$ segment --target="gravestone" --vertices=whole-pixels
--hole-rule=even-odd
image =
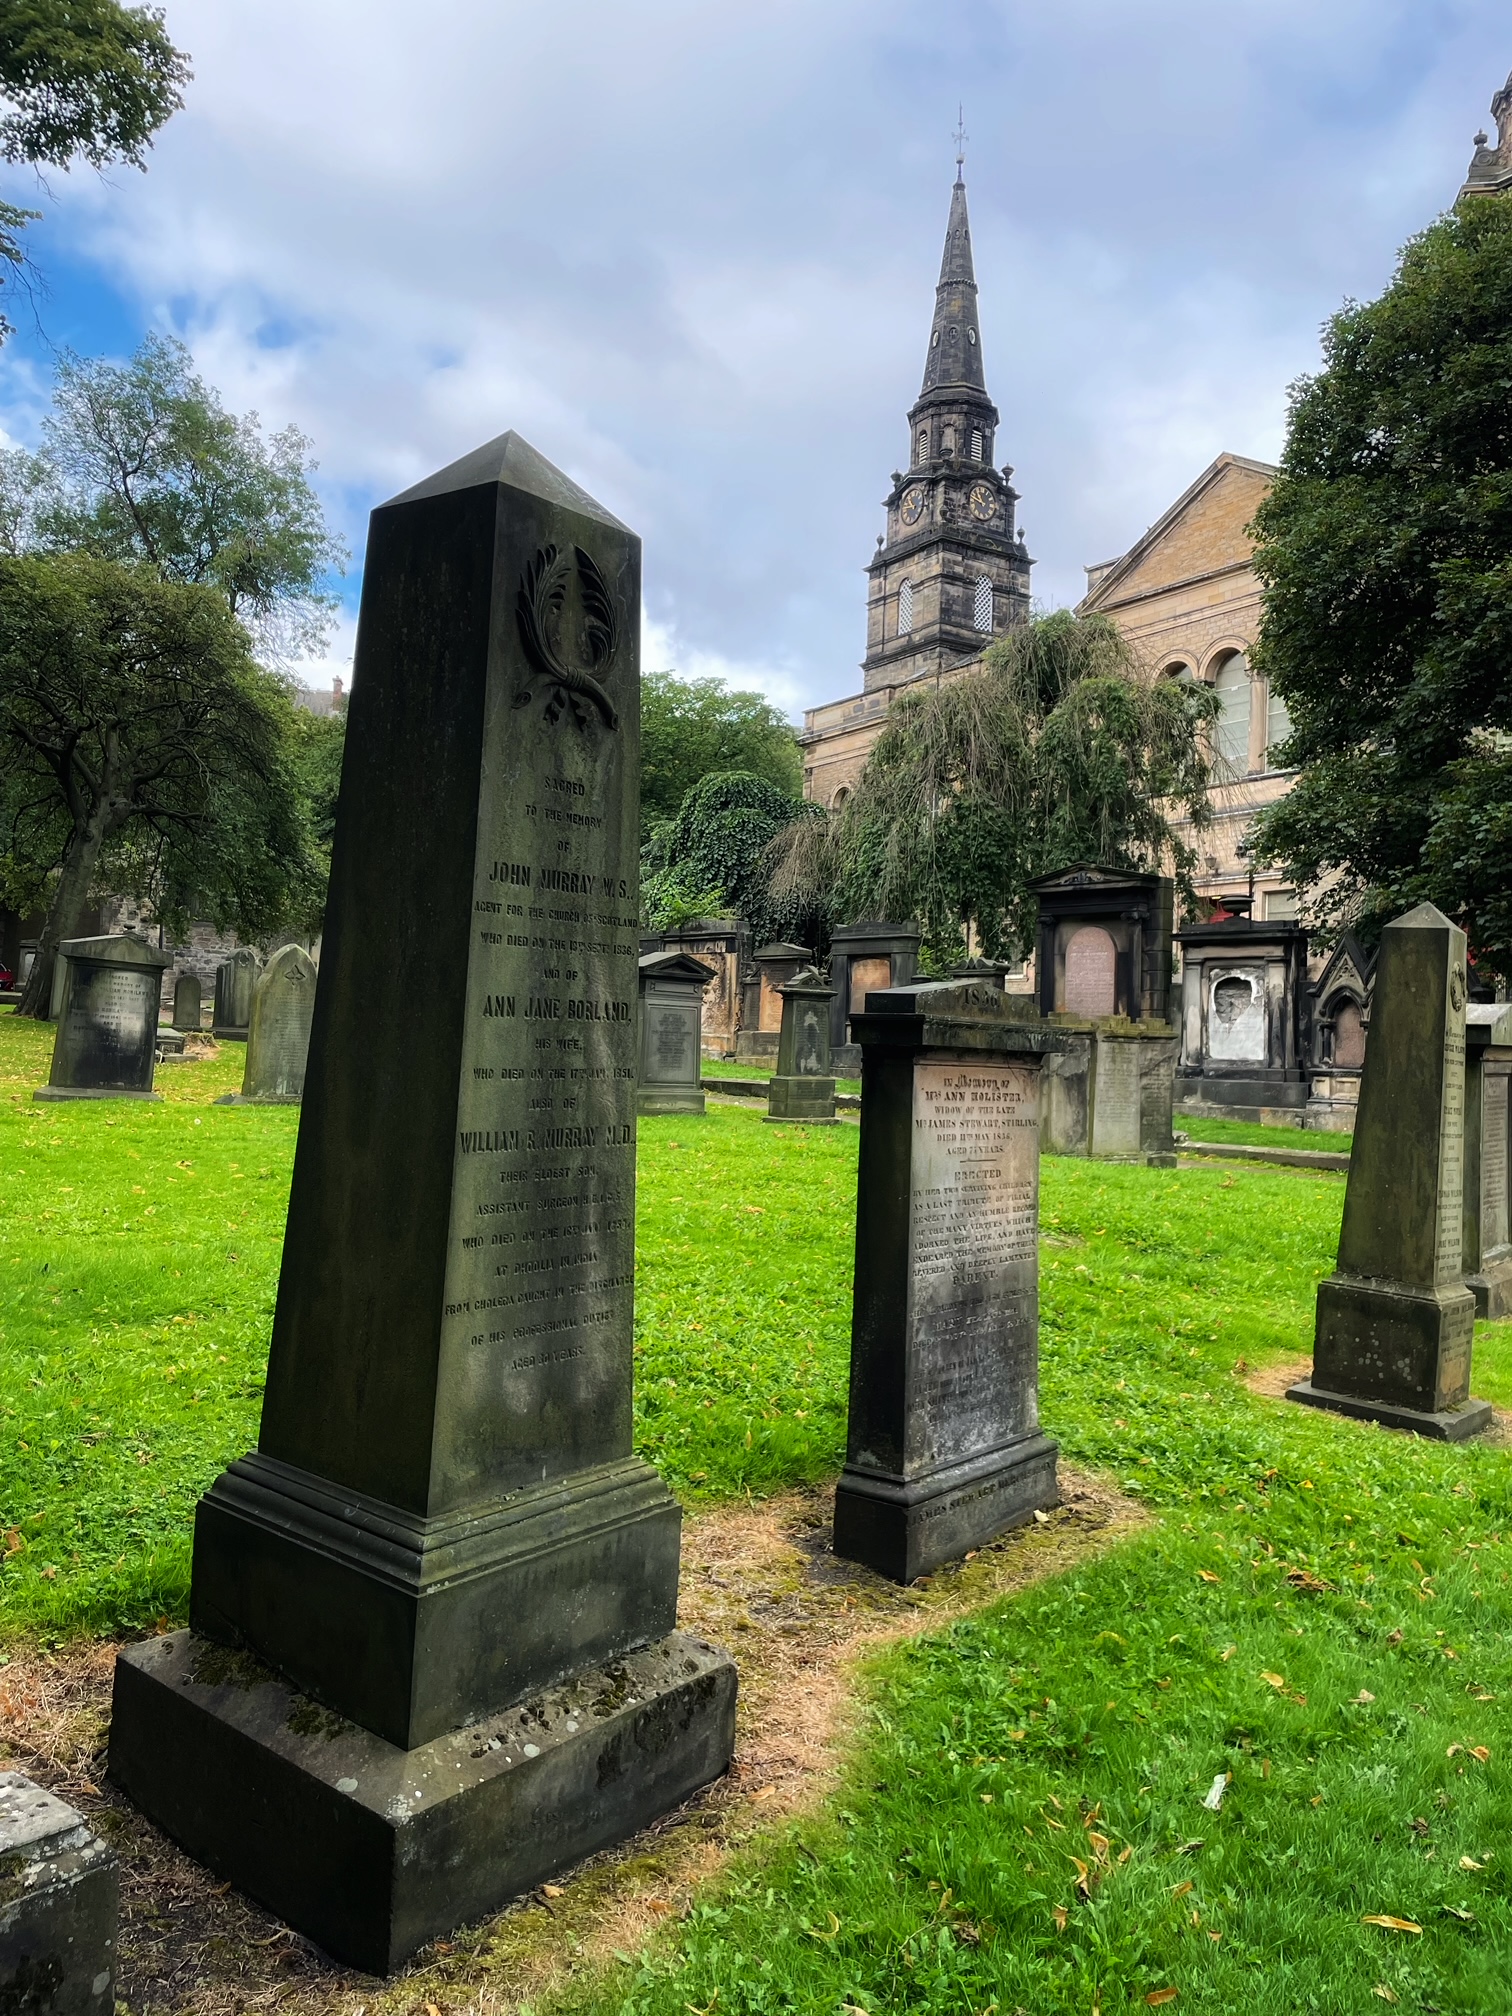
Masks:
[[[0,1770],[0,2009],[7,2016],[114,2016],[119,1880],[116,1861],[75,1809],[16,1772]]]
[[[262,963],[254,947],[239,947],[216,969],[211,1033],[217,1040],[246,1041],[249,1033],[253,994]]]
[[[299,1104],[303,1096],[312,1022],[317,990],[317,971],[309,955],[296,945],[286,945],[272,955],[255,985],[240,1103]]]
[[[736,1059],[776,1063],[782,1015],[781,986],[814,962],[813,950],[781,940],[761,947],[752,955],[751,970],[744,986],[741,1027],[736,1042]]]
[[[116,1667],[110,1770],[133,1799],[185,1848],[348,1965],[383,1973],[426,1942],[641,1827],[725,1770],[731,1757],[736,1676],[728,1657],[675,1630],[681,1510],[632,1443],[637,938],[639,541],[516,435],[508,433],[372,513],[321,967],[257,1452],[230,1465],[197,1508],[189,1629],[124,1650]]]
[[[768,1086],[768,1122],[835,1125],[835,1082],[831,1062],[832,984],[810,965],[778,988],[782,1007],[776,1070]]]
[[[183,1033],[198,1033],[201,1028],[202,1006],[202,989],[199,977],[192,973],[181,973],[176,980],[173,999],[172,1024],[174,1029]]]
[[[1466,1011],[1466,1058],[1464,1232],[1463,1261],[1466,1285],[1475,1297],[1478,1317],[1495,1321],[1512,1315],[1512,1229],[1509,1225],[1509,1078],[1512,1074],[1512,1004],[1468,1004]]]
[[[1103,1026],[1094,1034],[1088,1151],[1094,1158],[1173,1168],[1178,1165],[1171,1125],[1177,1040],[1164,1024],[1151,1027],[1129,1026],[1125,1029]]]
[[[162,974],[170,958],[132,934],[63,941],[60,949],[68,959],[69,981],[55,1039],[49,1083],[32,1094],[39,1101],[117,1098],[157,1100],[153,1087]]]
[[[849,1034],[849,1017],[863,1011],[865,997],[872,991],[907,984],[915,977],[922,932],[918,925],[874,920],[832,928],[829,967],[833,990],[831,1017],[831,1055],[841,1075],[851,1075],[860,1069],[859,1053]]]
[[[702,1012],[704,987],[716,977],[715,969],[681,952],[647,954],[639,959],[640,1025],[638,1111],[643,1114],[704,1114],[707,1100],[702,1085]]]
[[[1466,935],[1426,902],[1392,923],[1383,931],[1335,1273],[1318,1286],[1313,1375],[1289,1389],[1289,1399],[1445,1439],[1460,1440],[1490,1425],[1491,1407],[1469,1397],[1475,1299],[1462,1280],[1466,974]]]
[[[874,992],[855,1024],[864,1059],[847,1461],[835,1498],[834,1550],[905,1583],[1057,1502],[1056,1445],[1041,1432],[1038,1413],[1038,1083],[1042,1061],[1066,1040],[1042,1021],[1025,1019],[1013,998],[985,984],[947,982]]]

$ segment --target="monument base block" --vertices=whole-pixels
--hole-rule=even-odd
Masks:
[[[1506,1256],[1483,1264],[1479,1271],[1466,1277],[1465,1285],[1474,1295],[1478,1320],[1501,1321],[1512,1315],[1512,1256]]]
[[[495,1909],[564,1867],[629,1836],[725,1772],[733,1751],[736,1674],[730,1658],[681,1633],[408,1752],[321,1708],[257,1663],[183,1631],[124,1649],[117,1660],[109,1770],[131,1799],[196,1859],[268,1908],[343,1963],[376,1974],[389,1973],[426,1942]]]
[[[641,1087],[637,1099],[637,1113],[642,1116],[703,1116],[706,1112],[706,1096],[702,1089],[690,1087],[685,1091],[664,1087],[649,1088]]]
[[[34,1101],[49,1103],[76,1100],[132,1100],[151,1103],[161,1103],[162,1096],[153,1091],[111,1088],[79,1088],[45,1086],[35,1089],[32,1096]]]
[[[835,1079],[831,1077],[785,1076],[774,1075],[769,1083],[767,1120],[775,1122],[797,1122],[809,1124],[836,1124],[835,1107]]]
[[[903,1585],[947,1562],[956,1560],[1041,1510],[1058,1505],[1057,1443],[1037,1433],[1012,1444],[914,1480],[903,1480],[847,1466],[836,1489],[833,1546],[837,1556],[858,1562]]]
[[[1375,1399],[1332,1392],[1316,1387],[1311,1380],[1302,1380],[1287,1389],[1286,1398],[1295,1402],[1423,1435],[1428,1438],[1459,1442],[1483,1433],[1492,1424],[1493,1408],[1488,1401],[1470,1399],[1459,1407],[1432,1413]]]
[[[634,1455],[455,1514],[422,1519],[256,1452],[228,1466],[201,1500],[196,1515],[190,1623],[196,1632],[228,1646],[251,1646],[307,1693],[407,1750],[663,1636],[675,1627],[681,1511],[657,1473]]]

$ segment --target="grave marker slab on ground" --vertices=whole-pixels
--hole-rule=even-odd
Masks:
[[[115,2008],[115,1964],[119,1887],[116,1862],[75,1809],[17,1772],[0,1771],[0,2009],[8,2016],[111,2016]]]
[[[117,1664],[110,1770],[139,1805],[186,1848],[346,1962],[386,1972],[426,1941],[643,1825],[725,1770],[733,1744],[735,1672],[728,1658],[675,1631],[681,1510],[632,1445],[637,939],[639,541],[515,434],[506,434],[373,513],[323,952],[258,1451],[229,1467],[199,1504],[190,1630],[125,1651]]]
[[[69,977],[55,1039],[49,1083],[32,1094],[39,1101],[118,1098],[157,1100],[153,1087],[162,976],[170,957],[130,934],[64,941],[60,949],[67,957]]]
[[[1288,1390],[1293,1400],[1445,1439],[1462,1440],[1490,1425],[1492,1409],[1469,1395],[1475,1299],[1462,1280],[1467,965],[1465,934],[1426,902],[1384,929],[1335,1272],[1318,1286],[1313,1374]]]
[[[767,1121],[835,1125],[835,1081],[831,1060],[833,985],[816,969],[808,966],[777,988],[782,1004],[776,1071],[769,1083]]]
[[[1038,1411],[1038,1082],[1042,1060],[1065,1039],[1033,1016],[1032,1004],[986,984],[949,982],[873,992],[855,1025],[863,1053],[863,1092],[847,1462],[836,1495],[834,1551],[904,1583],[1058,1502],[1056,1445],[1040,1431]]]

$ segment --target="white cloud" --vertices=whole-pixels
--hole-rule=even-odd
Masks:
[[[332,509],[359,555],[369,506],[511,425],[645,537],[648,661],[713,672],[793,707],[855,691],[863,642],[864,576],[921,366],[951,171],[947,135],[962,97],[973,137],[968,164],[986,357],[1045,602],[1075,600],[1084,562],[1122,551],[1220,449],[1270,456],[1280,444],[1286,383],[1316,360],[1318,325],[1344,295],[1378,291],[1400,241],[1452,198],[1506,57],[1504,10],[1492,0],[1232,0],[1064,0],[1052,9],[1012,0],[770,0],[759,10],[692,0],[435,1],[423,11],[395,0],[170,0],[170,29],[193,56],[196,82],[142,176],[64,178],[52,228],[63,246],[95,260],[141,320],[180,328],[229,402],[311,435]],[[23,438],[34,423],[20,345],[7,352],[0,418]]]

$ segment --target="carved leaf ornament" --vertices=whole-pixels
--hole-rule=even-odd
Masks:
[[[514,698],[515,709],[530,704],[538,680],[547,683],[546,720],[554,725],[569,705],[579,726],[584,728],[595,708],[609,729],[618,728],[618,713],[603,684],[619,646],[619,622],[613,594],[593,558],[578,546],[564,552],[548,543],[526,569],[517,597],[517,617],[524,648],[533,670]]]

